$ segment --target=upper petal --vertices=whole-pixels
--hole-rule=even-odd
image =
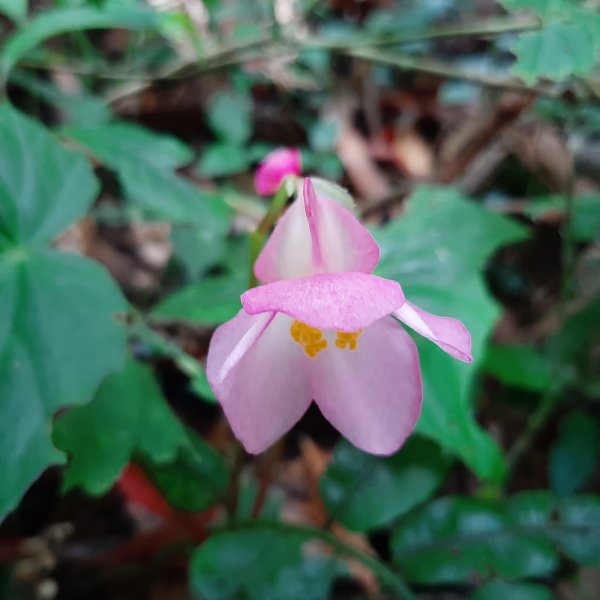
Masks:
[[[282,279],[292,279],[325,272],[331,273],[349,271],[372,272],[379,259],[379,247],[371,234],[356,218],[351,212],[333,200],[316,193],[309,178],[303,182],[302,192],[280,220],[255,263],[254,272],[259,281],[266,283]]]
[[[384,316],[392,313],[400,307],[404,300],[402,289],[397,282],[366,273],[351,272],[322,274],[295,280],[282,280],[260,286],[246,291],[241,297],[244,308],[249,314],[257,314],[267,312],[282,312],[308,325],[319,329],[351,332],[367,326]]]
[[[283,179],[289,174],[300,175],[301,171],[301,156],[299,150],[290,148],[279,148],[271,153],[262,161],[257,170],[255,177],[255,185],[257,192],[261,195],[270,195],[275,193],[278,189]]]
[[[311,394],[304,372],[303,349],[290,338],[290,319],[283,315],[268,314],[251,316],[241,310],[238,315],[216,330],[211,341],[207,361],[207,378],[224,411],[234,433],[248,451],[254,453],[262,452],[289,430],[305,412],[311,401]]]
[[[471,347],[471,335],[464,325],[457,319],[430,314],[406,300],[403,305],[394,313],[400,320],[425,337],[432,341],[453,357],[465,362],[472,362]]]
[[[323,352],[308,366],[307,373],[315,401],[324,415],[348,440],[361,449],[374,454],[386,455],[397,451],[415,427],[420,414],[422,399],[422,389],[417,350],[413,341],[403,328],[390,317],[385,317],[369,326],[361,333],[355,350],[341,349],[334,345]]]

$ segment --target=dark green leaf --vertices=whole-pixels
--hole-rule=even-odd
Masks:
[[[598,465],[600,456],[600,424],[594,416],[580,411],[574,411],[567,414],[561,421],[559,437],[551,449],[549,461],[549,476],[551,489],[561,495],[568,495],[580,490],[595,471]]]
[[[249,167],[249,158],[244,147],[236,144],[222,143],[217,143],[209,146],[203,154],[198,166],[198,170],[199,174],[205,177],[221,177],[246,171]]]
[[[101,380],[109,373],[121,367],[125,352],[124,328],[116,321],[116,314],[125,309],[125,303],[117,287],[103,269],[87,259],[44,249],[42,244],[53,238],[86,212],[95,196],[97,185],[90,168],[82,157],[63,148],[44,128],[21,115],[7,105],[0,107],[0,223],[0,286],[3,298],[0,308],[0,470],[3,474],[0,489],[0,518],[13,508],[29,485],[48,465],[62,462],[62,455],[52,447],[49,437],[52,417],[60,407],[89,401]]]
[[[467,200],[454,190],[423,187],[418,189],[409,201],[405,215],[374,233],[381,246],[381,260],[376,273],[400,281],[408,300],[435,314],[459,318],[472,334],[474,365],[466,365],[451,358],[426,339],[417,340],[424,383],[424,406],[417,430],[459,456],[482,478],[500,480],[504,471],[503,459],[496,445],[474,420],[469,395],[477,365],[483,359],[486,341],[499,315],[499,309],[488,293],[482,277],[482,268],[493,252],[503,245],[523,239],[527,234],[521,226],[488,211]]]
[[[414,436],[397,454],[389,458],[380,458],[359,451],[344,440],[337,445],[333,460],[321,482],[321,491],[330,515],[351,529],[358,531],[366,531],[383,526],[431,497],[442,483],[449,464],[448,458],[442,455],[437,444]]]
[[[97,182],[86,160],[76,153],[64,148],[40,125],[19,113],[6,103],[0,106],[0,130],[2,142],[0,146],[0,180],[10,196],[5,198],[0,209],[1,230],[15,242],[24,242],[30,245],[49,242],[75,221],[83,217],[95,198],[98,188]]]
[[[554,600],[554,596],[550,589],[540,585],[528,583],[514,583],[497,581],[491,582],[481,587],[470,596],[469,600]]]
[[[426,584],[460,583],[483,577],[498,576],[512,579],[547,576],[555,570],[559,562],[559,552],[582,564],[597,564],[600,559],[600,497],[585,496],[560,499],[547,492],[525,492],[503,501],[497,501],[456,497],[447,497],[435,501],[423,509],[405,517],[393,535],[392,546],[396,561],[410,581]]]
[[[247,142],[252,132],[251,106],[249,99],[231,92],[219,92],[212,100],[208,109],[208,121],[215,134],[225,142],[229,143],[233,146],[241,146]]]
[[[160,463],[155,460],[145,462],[145,470],[172,506],[191,511],[201,511],[223,499],[226,493],[229,480],[228,470],[222,457],[209,445],[196,435],[190,433],[189,438],[179,451],[178,455],[174,461],[167,463]]]
[[[56,446],[70,455],[70,461],[65,473],[64,485],[67,490],[79,486],[91,494],[103,494],[113,485],[135,452],[140,452],[158,462],[172,460],[185,439],[185,433],[164,399],[150,369],[130,359],[124,370],[107,378],[101,386],[92,402],[84,406],[75,408],[58,419],[55,424],[53,438]]]
[[[488,348],[483,366],[483,369],[507,385],[536,392],[542,392],[549,387],[551,378],[551,363],[549,359],[536,349],[530,346],[501,346],[495,345]]]
[[[271,597],[279,578],[286,570],[299,567],[302,562],[301,548],[304,538],[283,530],[262,529],[258,528],[218,533],[209,538],[193,555],[190,567],[191,586],[194,593],[205,600],[264,600]]]

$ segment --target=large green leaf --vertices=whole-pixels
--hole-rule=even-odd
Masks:
[[[381,260],[375,273],[400,281],[408,300],[435,314],[459,318],[471,332],[473,348],[474,364],[468,365],[452,359],[429,341],[417,339],[424,384],[424,406],[417,430],[456,454],[482,478],[496,480],[502,477],[504,469],[502,456],[495,443],[475,422],[469,394],[477,366],[483,358],[486,341],[499,315],[499,309],[488,293],[482,273],[486,261],[499,246],[523,239],[526,234],[524,228],[471,202],[452,189],[421,187],[411,197],[404,216],[374,233],[381,246]]]
[[[512,579],[547,576],[555,570],[559,563],[559,552],[583,564],[596,564],[600,559],[600,497],[584,496],[560,500],[545,492],[525,492],[503,501],[497,501],[457,497],[448,497],[437,500],[414,514],[408,515],[394,532],[392,544],[395,560],[409,580],[425,584],[460,583],[472,581],[476,577],[500,576]]]
[[[321,482],[321,492],[331,516],[353,530],[366,531],[383,526],[431,497],[442,483],[449,465],[448,457],[444,457],[435,443],[414,436],[396,455],[389,458],[380,458],[361,452],[345,441],[340,442],[336,448],[333,460]]]
[[[117,286],[98,265],[78,257],[60,253],[40,250],[5,262],[0,272],[0,287],[12,302],[3,303],[0,309],[0,321],[13,324],[0,349],[0,470],[3,474],[3,483],[0,487],[0,517],[15,506],[24,491],[46,466],[63,460],[51,446],[49,439],[51,417],[59,407],[88,401],[100,381],[110,372],[120,367],[124,358],[125,340],[123,328],[114,319],[114,315],[126,307]],[[7,260],[6,253],[0,260]]]
[[[31,121],[7,105],[0,106],[0,287],[3,299],[0,305],[0,470],[3,479],[0,488],[0,518],[15,507],[27,487],[48,465],[62,462],[62,456],[50,443],[50,422],[58,407],[89,401],[100,381],[109,373],[121,367],[125,353],[125,337],[123,328],[115,319],[116,313],[125,309],[125,303],[117,287],[100,266],[83,258],[46,249],[43,245],[86,212],[95,196],[97,185],[90,168],[80,156],[66,150],[41,126]]]
[[[68,489],[79,486],[91,494],[105,493],[114,483],[135,452],[140,452],[157,462],[162,462],[174,459],[179,447],[186,439],[184,430],[169,408],[149,368],[130,359],[122,372],[111,375],[104,381],[93,400],[85,406],[74,408],[55,422],[53,438],[56,446],[70,455],[70,461],[65,473],[64,486]]]
[[[86,160],[76,153],[65,149],[42,127],[13,109],[6,103],[0,106],[0,128],[2,139],[0,150],[0,181],[5,187],[9,195],[4,201],[0,210],[1,229],[16,243],[41,244],[50,241],[75,221],[84,216],[98,191],[98,184]]]
[[[159,15],[142,7],[124,6],[112,6],[102,9],[91,7],[59,8],[42,12],[13,33],[7,40],[0,52],[0,80],[5,79],[11,68],[31,50],[44,41],[59,34],[75,31],[106,28],[148,29],[159,27]]]

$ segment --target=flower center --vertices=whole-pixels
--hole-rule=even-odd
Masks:
[[[336,332],[337,338],[335,344],[338,348],[343,349],[347,349],[353,351],[357,348],[358,344],[358,339],[362,332],[362,328],[355,332]]]
[[[299,321],[294,320],[290,328],[290,335],[297,343],[303,346],[306,354],[311,358],[316,357],[318,353],[325,349],[328,345],[328,343],[323,336],[323,332],[319,329],[311,327]]]
[[[310,358],[314,358],[320,352],[328,347],[328,341],[325,339],[323,331],[317,328],[311,327],[295,319],[290,328],[290,334],[294,341],[303,346],[305,352]],[[336,332],[336,337],[335,346],[340,349],[354,351],[358,345],[358,339],[362,332],[362,329],[355,332]]]

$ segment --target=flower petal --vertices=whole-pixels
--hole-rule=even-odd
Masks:
[[[322,274],[295,280],[282,280],[260,286],[246,291],[241,297],[242,304],[247,313],[252,315],[267,312],[282,312],[308,325],[319,329],[351,332],[367,326],[386,315],[391,314],[401,306],[404,300],[402,289],[397,282],[369,274],[353,272]]]
[[[351,212],[333,200],[316,193],[309,178],[306,178],[302,187],[302,196],[297,198],[280,220],[255,263],[254,272],[259,281],[267,283],[283,279],[293,279],[325,272],[329,273],[351,271],[371,273],[379,260],[379,247],[370,233],[356,218]]]
[[[472,362],[471,347],[471,335],[464,325],[457,319],[430,314],[406,300],[403,305],[394,313],[400,320],[423,336],[429,339],[453,357],[465,362]]]
[[[257,192],[261,195],[270,195],[275,193],[278,189],[283,179],[289,174],[300,175],[301,171],[301,156],[299,150],[290,148],[279,148],[271,153],[262,161],[257,170],[255,177],[255,185]]]
[[[268,314],[251,316],[241,310],[236,316],[216,330],[211,341],[207,361],[207,375],[209,383],[222,407],[234,433],[250,453],[261,453],[290,429],[305,412],[311,401],[311,394],[304,372],[304,354],[301,346],[293,342],[290,336],[290,319],[283,315]]]
[[[361,449],[374,454],[386,455],[396,452],[414,429],[420,414],[422,399],[422,390],[418,356],[415,344],[406,331],[389,316],[374,323],[361,333],[355,350],[341,349],[334,346],[319,354],[318,358],[310,363],[307,372],[315,401],[324,415],[348,440]]]

